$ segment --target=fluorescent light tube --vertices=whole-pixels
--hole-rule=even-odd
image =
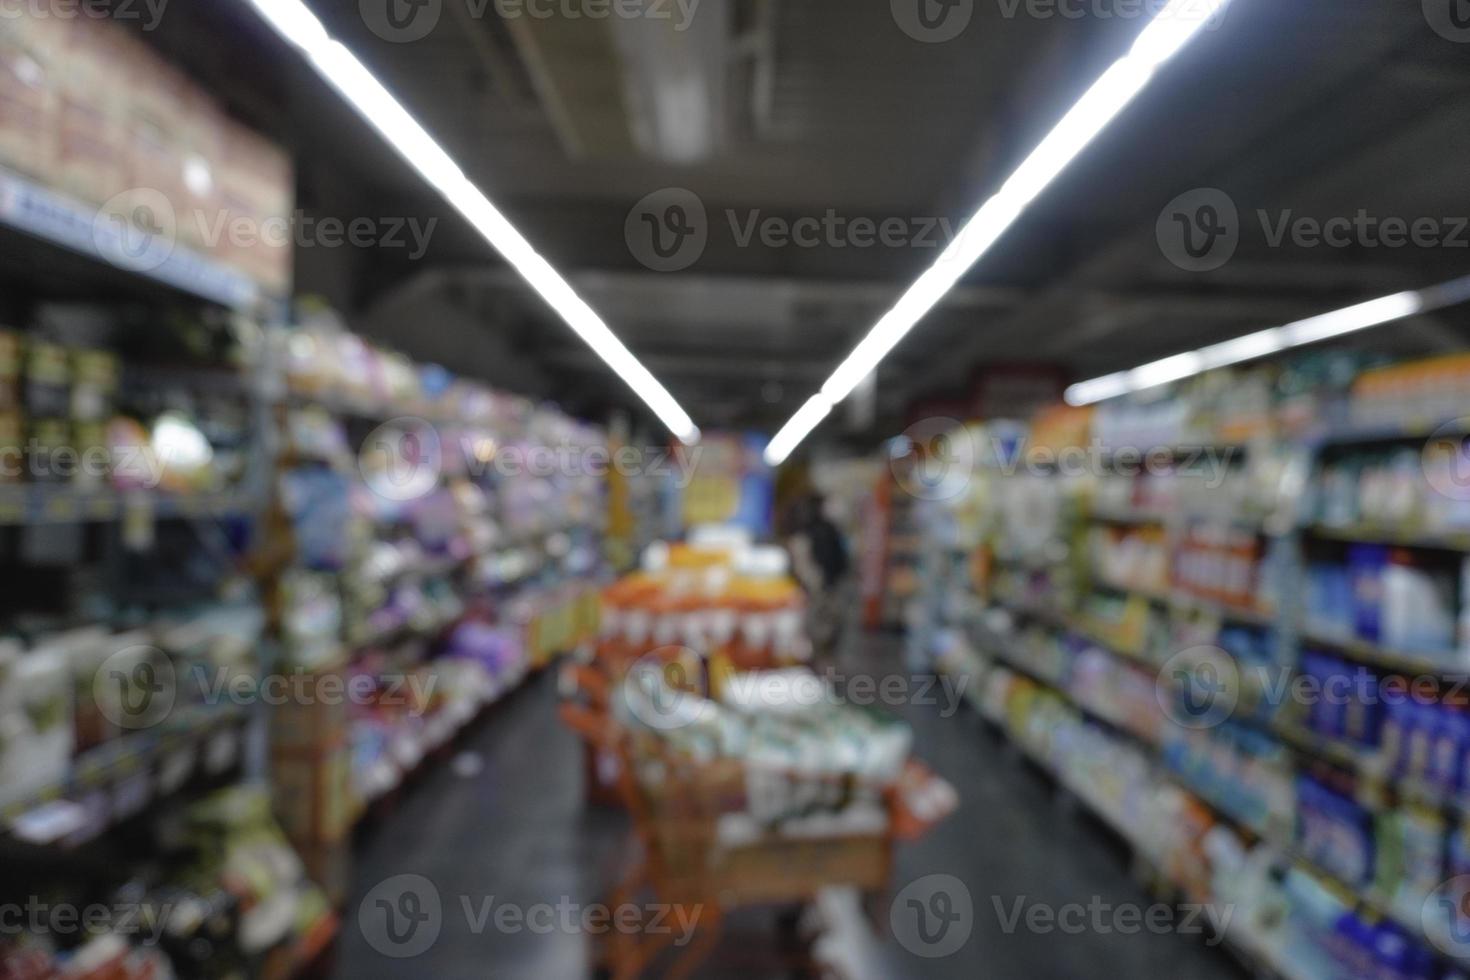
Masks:
[[[1075,406],[1087,405],[1151,388],[1217,368],[1266,356],[1405,318],[1430,309],[1470,299],[1470,294],[1463,287],[1468,280],[1457,280],[1423,291],[1405,291],[1278,327],[1271,328],[1124,371],[1072,385],[1065,393],[1066,402]]]
[[[346,47],[329,36],[320,21],[301,0],[247,0],[282,37],[303,52],[314,68],[420,175],[482,235],[568,325],[639,396],[670,431],[688,446],[699,441],[699,429],[670,393],[627,348],[595,312],[463,172],[457,163]]]
[[[833,404],[820,393],[813,396],[804,404],[772,439],[764,453],[764,461],[773,468],[781,465],[801,442],[831,413]]]
[[[1218,19],[1229,0],[1171,0],[1140,35],[1128,54],[1111,65],[1063,117],[993,196],[980,207],[956,238],[836,368],[820,391],[831,407],[843,401],[991,247],[1010,229],[1026,209],[1150,82],[1160,68],[1202,29]],[[794,416],[781,433],[798,428]],[[796,447],[792,445],[779,455],[782,460]],[[803,439],[814,427],[802,431]]]
[[[1405,318],[1419,312],[1423,307],[1423,299],[1417,291],[1406,291],[1290,324],[1282,328],[1288,347],[1300,346],[1340,336],[1391,321]]]

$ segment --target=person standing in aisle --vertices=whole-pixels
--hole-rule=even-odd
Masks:
[[[808,603],[807,626],[815,655],[829,659],[835,654],[837,641],[840,637],[845,613],[843,593],[850,564],[847,547],[841,532],[825,513],[825,500],[817,493],[810,493],[796,503],[788,546],[795,575],[807,593]]]

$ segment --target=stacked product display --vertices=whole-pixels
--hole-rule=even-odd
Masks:
[[[0,221],[216,300],[244,303],[257,293],[286,296],[291,284],[294,177],[291,161],[281,149],[226,114],[211,96],[122,25],[59,0],[38,0],[8,14],[0,25],[0,200]]]
[[[804,600],[800,588],[788,572],[786,553],[780,548],[754,547],[738,533],[687,545],[655,544],[645,556],[644,570],[622,578],[602,592],[601,629],[596,655],[609,663],[629,664],[663,648],[685,648],[703,662],[700,672],[717,691],[722,678],[733,672],[807,661],[812,651],[803,625]]]
[[[88,347],[53,343],[45,325],[6,337],[11,366],[2,391],[31,428],[9,497],[13,523],[46,525],[53,536],[46,558],[32,551],[29,528],[6,560],[42,572],[35,590],[17,588],[0,653],[0,809],[4,835],[38,854],[86,849],[105,855],[158,831],[154,815],[177,807],[202,815],[228,809],[218,868],[179,864],[176,881],[121,864],[97,888],[129,895],[146,910],[156,889],[194,889],[201,919],[158,925],[179,942],[141,951],[105,922],[85,937],[40,934],[0,949],[4,961],[74,975],[201,976],[227,962],[243,962],[259,975],[284,977],[304,966],[331,936],[331,909],[348,887],[349,833],[356,819],[533,669],[595,637],[602,573],[603,480],[579,465],[602,434],[560,414],[374,348],[318,311],[298,327],[262,331],[234,318],[192,320],[144,342],[120,327],[83,332]],[[53,476],[44,468],[96,428],[101,466]],[[48,589],[46,583],[103,571],[117,577],[85,589]],[[42,883],[50,895],[78,894],[84,884],[64,874]],[[86,595],[86,603],[58,608],[56,594]],[[232,794],[211,805],[200,795],[229,786]],[[233,857],[235,838],[257,850]],[[567,465],[527,464],[545,456]]]
[[[300,328],[273,333],[271,346],[284,357],[283,462],[279,478],[280,550],[291,558],[274,576],[274,607],[288,669],[359,693],[337,709],[314,704],[274,714],[273,773],[286,829],[316,875],[336,897],[345,887],[347,834],[369,805],[399,787],[434,752],[533,669],[591,639],[595,633],[604,505],[602,479],[577,465],[604,437],[560,414],[379,349],[347,331],[326,311],[316,311]]]
[[[655,543],[645,552],[642,570],[621,577],[602,591],[596,616],[599,636],[587,657],[616,684],[621,684],[636,666],[661,664],[703,697],[719,698],[730,678],[739,672],[805,663],[811,656],[811,643],[805,631],[803,595],[789,572],[786,552],[778,548],[752,546],[748,533],[734,528],[714,527],[693,530],[690,544]],[[589,742],[586,760],[587,785],[593,800],[613,802],[621,764],[612,752]]]
[[[335,931],[336,919],[323,893],[307,879],[301,862],[274,822],[267,794],[246,786],[221,790],[168,812],[169,820],[152,823],[149,836],[131,841],[151,858],[117,860],[115,881],[82,896],[66,878],[15,866],[16,880],[34,888],[28,906],[14,906],[27,925],[17,940],[13,920],[0,944],[0,974],[9,977],[69,977],[165,980],[175,977],[252,976],[283,980],[314,959]],[[61,923],[54,912],[76,901],[85,924],[79,929],[61,928],[51,932],[31,931],[37,923]]]
[[[99,920],[84,931],[33,929],[0,938],[0,975],[102,977],[288,976],[306,967],[330,937],[346,882],[348,833],[369,802],[385,795],[530,671],[594,638],[604,563],[605,477],[584,462],[607,449],[606,435],[551,408],[505,394],[367,343],[310,303],[292,326],[262,327],[260,316],[279,322],[292,286],[295,168],[286,152],[237,120],[136,31],[92,10],[41,1],[0,18],[0,233],[19,258],[0,325],[0,529],[9,589],[0,632],[0,841],[7,853],[6,902],[25,894],[141,912],[162,938],[143,950],[126,923]]]
[[[969,615],[965,634],[983,654],[958,658],[953,633],[929,644],[942,670],[982,671],[981,709],[1047,770],[1129,841],[1170,889],[1241,908],[1225,939],[1251,965],[1305,980],[1372,975],[1436,979],[1464,966],[1455,940],[1469,924],[1457,884],[1470,834],[1467,782],[1470,717],[1457,680],[1470,660],[1469,555],[1459,533],[1467,494],[1453,478],[1467,453],[1464,427],[1453,417],[1465,361],[1457,357],[1384,367],[1329,353],[1268,369],[1216,372],[1142,399],[1044,413],[1012,471],[969,481],[963,492],[992,513],[975,591],[984,608]],[[943,623],[956,586],[934,575],[923,623]],[[941,528],[929,545],[937,552],[954,534]],[[1054,442],[1064,430],[1074,466]]]

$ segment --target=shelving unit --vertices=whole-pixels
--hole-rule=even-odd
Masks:
[[[168,238],[152,238],[65,194],[58,193],[8,169],[0,168],[0,226],[50,248],[66,250],[88,263],[105,266],[146,284],[163,286],[218,305],[239,310],[252,310],[263,300],[263,292],[249,277]]]
[[[1380,893],[1373,868],[1362,886],[1315,861],[1298,841],[1298,793],[1304,777],[1323,778],[1368,813],[1369,854],[1383,846],[1381,817],[1408,803],[1443,815],[1450,835],[1470,825],[1463,795],[1397,770],[1379,749],[1310,731],[1308,715],[1274,702],[1300,672],[1299,650],[1321,650],[1380,678],[1400,676],[1455,681],[1470,675],[1470,650],[1455,658],[1414,652],[1358,637],[1351,619],[1334,636],[1308,621],[1304,598],[1309,560],[1331,560],[1343,546],[1378,545],[1423,552],[1446,566],[1470,556],[1470,533],[1414,522],[1322,520],[1317,508],[1327,505],[1314,484],[1345,453],[1366,445],[1385,455],[1437,431],[1432,422],[1399,427],[1346,427],[1275,441],[1229,442],[1233,455],[1215,499],[1172,483],[1134,472],[1128,494],[1112,493],[1108,468],[1081,481],[1031,470],[1016,477],[976,476],[977,487],[1006,478],[1021,484],[1011,497],[986,488],[997,513],[985,543],[994,574],[976,588],[989,609],[962,625],[981,653],[972,661],[958,656],[940,660],[947,669],[1017,677],[1071,711],[1077,720],[1147,759],[1154,779],[1188,795],[1251,848],[1265,848],[1277,870],[1294,867],[1370,920],[1393,922],[1418,945],[1451,964],[1418,919],[1401,914],[1403,900]],[[1079,692],[1071,673],[1086,653],[1111,659],[1113,676],[1131,675],[1155,690],[1158,700],[1179,696],[1160,672],[1175,653],[1193,646],[1218,645],[1222,630],[1250,637],[1251,659],[1235,662],[1243,682],[1234,690],[1239,701],[1226,720],[1240,733],[1223,742],[1217,729],[1193,737],[1221,752],[1240,752],[1233,739],[1274,748],[1252,764],[1273,766],[1276,787],[1290,787],[1290,812],[1274,809],[1267,825],[1234,805],[1238,787],[1219,795],[1169,764],[1169,740],[1156,741],[1138,714],[1160,708],[1150,703],[1122,709]],[[1204,549],[1197,572],[1251,585],[1194,591],[1179,580],[1187,546]],[[1266,466],[1283,482],[1271,502],[1241,494],[1238,488],[1254,486]],[[1281,976],[1290,972],[1283,962],[1262,964],[1253,966]],[[1035,503],[1054,492],[1068,501],[1050,508]],[[1000,510],[1019,496],[1030,510],[1011,513]],[[954,589],[953,581],[931,576],[928,588]],[[948,546],[941,534],[925,545],[934,554]],[[1118,823],[1105,806],[1090,805],[1105,822]],[[946,602],[929,598],[921,608],[942,608]],[[1110,574],[1111,562],[1134,574]],[[1049,760],[1022,745],[1046,769]],[[1044,643],[1033,661],[1030,642]],[[1268,691],[1252,686],[1276,680]],[[1091,685],[1101,667],[1093,660]],[[1346,419],[1351,411],[1325,413]]]

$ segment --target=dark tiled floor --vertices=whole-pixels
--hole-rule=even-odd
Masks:
[[[499,906],[597,902],[621,865],[626,845],[624,825],[618,815],[583,810],[579,744],[556,720],[554,683],[545,675],[503,705],[465,743],[485,760],[480,774],[462,779],[445,767],[426,776],[363,844],[337,962],[341,978],[571,978],[588,975],[589,942],[575,930],[497,930],[492,911]],[[1240,976],[1223,953],[1178,935],[1006,931],[1001,921],[1017,904],[1148,906],[1150,897],[1129,879],[1124,860],[1098,828],[1060,805],[1044,779],[1002,751],[1002,744],[967,707],[948,718],[929,705],[898,708],[915,728],[918,754],[958,788],[963,802],[958,813],[922,841],[900,847],[894,889],[929,874],[951,874],[965,882],[974,903],[974,931],[961,949],[946,958],[922,959],[888,939],[878,975],[890,978],[1093,978],[1183,976],[1205,980]],[[414,874],[431,882],[440,902],[438,938],[417,957],[394,959],[379,950],[410,951],[419,936],[402,947],[384,942],[377,900],[385,895],[405,913],[428,907],[401,904],[404,881],[412,891],[427,893],[422,879],[395,879]],[[857,660],[874,674],[903,670],[894,638],[867,638]],[[765,919],[737,925],[741,935],[763,935]],[[719,954],[706,975],[752,975],[750,969],[716,970]]]

